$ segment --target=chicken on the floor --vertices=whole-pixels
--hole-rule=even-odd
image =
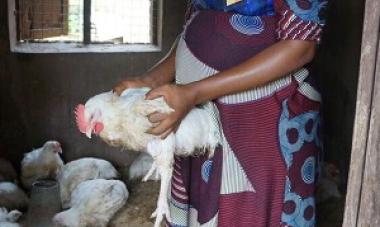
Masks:
[[[4,207],[0,207],[0,227],[17,227],[21,226],[17,223],[16,223],[22,214],[20,211],[16,210],[9,211],[5,208]]]
[[[58,181],[60,186],[60,193],[62,208],[69,208],[70,199],[73,191],[80,183],[88,180],[97,179],[113,179],[118,177],[118,173],[111,163],[105,160],[94,158],[84,158],[72,161],[64,165],[58,177]]]
[[[32,185],[36,180],[43,179],[56,179],[58,173],[63,166],[63,162],[58,154],[62,153],[62,149],[60,143],[56,141],[47,141],[42,147],[25,154],[21,164],[21,178],[24,188],[30,189]]]
[[[12,182],[1,182],[0,185],[0,207],[4,207],[11,210],[16,209],[25,209],[28,205],[29,199],[26,194],[19,186]]]
[[[93,180],[90,180],[80,183],[73,192],[71,196],[70,206],[71,208],[55,215],[53,221],[56,226],[85,227],[106,227],[110,220],[119,209],[123,207],[127,200],[129,194],[124,183],[118,180],[112,180],[97,179]]]

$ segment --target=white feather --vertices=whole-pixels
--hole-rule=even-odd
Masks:
[[[87,180],[98,179],[112,179],[118,177],[118,173],[111,163],[105,160],[94,158],[82,158],[68,163],[63,167],[61,172],[58,177],[58,181],[60,186],[60,191],[62,206],[64,208],[69,208],[69,205],[72,191],[82,182]]]
[[[128,191],[124,183],[118,180],[112,180],[97,179],[85,181],[79,184],[72,194],[71,201],[71,208],[55,215],[53,219],[55,226],[76,227],[106,227],[109,221],[120,208],[124,206],[128,197]]]
[[[149,154],[145,153],[142,153],[134,160],[129,168],[128,174],[129,180],[141,179],[143,177],[147,174],[153,163],[153,159]],[[155,177],[153,178],[149,178],[149,180],[159,180]]]
[[[19,209],[26,208],[28,204],[29,199],[28,198],[24,191],[15,184],[11,182],[1,182],[0,185],[0,207],[5,207],[8,209]]]
[[[2,207],[0,207],[0,227],[17,227],[21,226],[17,223],[16,223],[19,218],[22,214],[21,212],[17,210],[13,210],[9,212],[8,211],[6,208]]]
[[[31,188],[32,184],[37,180],[42,179],[56,179],[59,172],[63,166],[63,162],[59,155],[62,151],[60,144],[56,141],[48,141],[42,147],[25,154],[21,164],[21,171],[22,175],[21,178],[23,185],[27,188]]]

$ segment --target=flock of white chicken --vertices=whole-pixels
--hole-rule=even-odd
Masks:
[[[191,110],[183,120],[175,133],[171,133],[164,139],[145,132],[153,126],[147,116],[153,112],[169,113],[173,111],[167,104],[163,98],[152,100],[145,100],[145,94],[149,91],[148,87],[139,89],[126,89],[120,97],[110,92],[102,93],[91,98],[83,105],[78,105],[75,112],[78,129],[88,137],[95,134],[110,145],[124,148],[128,150],[143,152],[130,167],[129,172],[130,178],[136,178],[145,175],[143,180],[154,179],[161,179],[161,185],[156,209],[151,216],[156,218],[154,226],[158,227],[165,218],[170,222],[168,199],[175,155],[182,156],[188,156],[208,153],[211,158],[215,149],[220,144],[221,136],[217,111],[212,103],[207,103]],[[66,210],[55,215],[53,221],[56,226],[69,227],[105,227],[116,212],[126,203],[129,194],[124,182],[117,180],[118,172],[108,161],[92,158],[83,158],[64,164],[59,155],[62,151],[60,144],[55,141],[48,141],[40,148],[26,154],[22,162],[21,181],[24,188],[30,189],[32,183],[39,179],[56,179],[60,187],[61,206]],[[0,166],[0,181],[7,181],[0,184],[0,208],[0,227],[17,226],[17,220],[21,214],[17,209],[21,209],[27,206],[28,197],[20,188],[15,180],[16,172],[13,170],[2,176]],[[331,191],[328,187],[333,187],[334,193],[339,193],[335,182],[325,181],[323,187]]]
[[[117,211],[125,205],[129,194],[125,185],[121,180],[116,180],[119,176],[118,172],[111,163],[105,160],[94,158],[83,158],[69,162],[64,164],[59,154],[63,152],[60,144],[56,141],[48,141],[42,147],[25,154],[21,164],[21,185],[19,185],[17,174],[11,163],[3,159],[0,159],[0,203],[0,227],[19,227],[18,220],[22,213],[18,210],[24,210],[28,207],[29,199],[27,194],[23,189],[29,190],[32,186],[33,182],[43,179],[56,179],[59,185],[62,208],[66,210],[56,214],[52,220],[55,226],[74,227],[92,227],[94,226],[105,227]],[[139,164],[135,162],[152,162],[152,160],[142,158],[138,158],[133,164],[131,176],[139,178],[145,172],[137,167],[150,164]]]

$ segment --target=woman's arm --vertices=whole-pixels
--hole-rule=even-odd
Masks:
[[[138,77],[121,81],[114,86],[113,90],[116,94],[120,95],[125,89],[135,87],[148,87],[155,88],[160,86],[164,84],[170,83],[174,80],[175,76],[175,59],[177,43],[178,38],[172,46],[172,47],[167,55],[147,72],[144,74]]]
[[[153,88],[169,83],[173,82],[175,78],[175,59],[177,44],[177,40],[176,40],[168,54],[160,61],[147,72],[143,77],[144,80],[149,81],[149,83],[151,83]]]
[[[160,122],[157,126],[149,131],[151,134],[166,136],[175,129],[185,115],[196,105],[222,96],[239,92],[257,87],[278,79],[286,75],[290,72],[301,67],[313,59],[315,51],[315,42],[311,41],[289,40],[282,40],[253,57],[242,63],[230,69],[220,72],[213,76],[202,80],[184,85],[167,85],[156,88],[147,94],[147,99],[153,99],[163,95],[167,103],[176,111],[170,114],[154,114],[150,115],[150,120],[155,123]]]
[[[186,86],[190,93],[192,93],[194,104],[199,104],[208,100],[212,100],[222,96],[239,92],[261,86],[278,79],[284,76],[308,63],[313,59],[315,51],[315,42],[310,41],[290,40],[283,40],[266,49],[260,53],[237,66],[219,73],[213,76],[203,80],[191,83]]]

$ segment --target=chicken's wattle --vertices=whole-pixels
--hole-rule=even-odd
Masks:
[[[96,122],[94,126],[93,133],[94,131],[94,134],[98,135],[104,128],[104,124],[100,122]]]

